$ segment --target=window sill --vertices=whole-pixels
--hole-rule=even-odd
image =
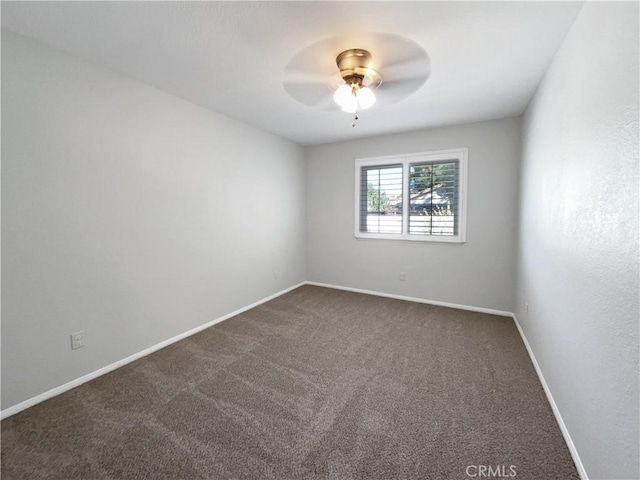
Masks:
[[[460,245],[466,243],[466,239],[459,236],[424,236],[405,234],[394,234],[356,233],[355,238],[359,240],[367,240],[371,239],[376,240],[387,240],[411,242],[425,242],[443,244],[447,244]]]

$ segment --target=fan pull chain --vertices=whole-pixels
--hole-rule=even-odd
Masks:
[[[359,118],[357,114],[357,113],[358,112],[354,113],[353,121],[351,126],[354,127],[356,127],[356,123]]]

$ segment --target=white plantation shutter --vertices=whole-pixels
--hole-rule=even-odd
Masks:
[[[402,217],[401,212],[396,212],[395,205],[402,201],[403,175],[403,168],[402,164],[391,165],[363,167],[361,174],[360,215],[360,231],[375,233],[402,233]]]
[[[467,148],[389,157],[356,160],[356,178],[355,237],[368,238],[461,243],[465,241],[466,208],[466,180]]]
[[[408,233],[414,235],[430,235],[453,236],[457,234],[458,224],[459,198],[458,161],[449,161],[445,162],[437,162],[410,164],[410,205]]]

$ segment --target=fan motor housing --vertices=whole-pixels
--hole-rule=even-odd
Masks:
[[[362,49],[349,49],[340,53],[336,59],[336,63],[340,71],[340,75],[345,82],[350,85],[356,84],[362,86],[370,87],[374,88],[380,85],[381,81],[381,77],[371,66],[372,56],[369,51]]]

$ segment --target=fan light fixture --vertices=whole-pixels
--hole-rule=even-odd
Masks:
[[[375,95],[371,89],[367,87],[361,87],[357,82],[349,85],[345,84],[341,85],[333,96],[335,103],[342,107],[342,111],[349,113],[357,113],[358,107],[363,110],[372,106],[376,100]]]
[[[370,107],[375,103],[376,99],[373,89],[378,87],[381,83],[381,77],[371,66],[372,55],[367,51],[362,49],[349,49],[339,54],[335,60],[340,71],[340,75],[344,81],[335,92],[333,98],[336,104],[340,106],[343,112],[354,113],[354,121],[352,125],[355,127],[355,123],[358,118],[357,113],[360,110],[364,110]]]

